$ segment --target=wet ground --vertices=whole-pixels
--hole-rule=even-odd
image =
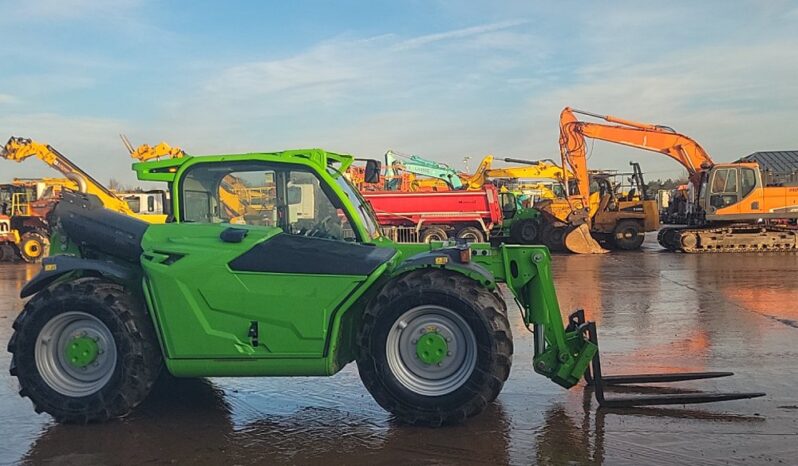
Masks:
[[[33,266],[0,264],[0,437],[0,463],[115,464],[246,464],[250,463],[351,464],[695,464],[798,464],[798,255],[688,255],[663,252],[650,240],[643,251],[599,256],[556,256],[553,268],[562,309],[581,307],[598,323],[605,373],[633,372],[735,370],[736,377],[679,385],[689,388],[768,392],[765,398],[668,409],[638,409],[631,411],[598,411],[589,391],[579,387],[567,392],[531,371],[532,338],[517,317],[514,321],[516,352],[512,374],[501,395],[488,411],[462,426],[436,429],[406,427],[396,423],[368,396],[353,365],[331,378],[229,379],[196,380],[162,383],[143,406],[127,419],[100,425],[58,426],[45,414],[35,415],[29,400],[18,397],[16,380],[8,375],[9,355],[4,350],[10,335],[11,324],[21,306],[17,289],[38,270]]]

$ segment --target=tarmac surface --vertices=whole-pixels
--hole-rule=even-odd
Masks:
[[[554,258],[554,274],[563,313],[581,307],[598,324],[604,373],[732,370],[735,377],[678,384],[682,388],[733,391],[764,391],[766,398],[662,409],[598,410],[591,391],[581,385],[567,392],[532,371],[532,337],[511,305],[515,350],[512,374],[499,398],[486,412],[463,425],[436,429],[404,426],[396,422],[373,401],[360,382],[354,364],[331,378],[257,378],[163,381],[141,407],[124,420],[88,426],[57,425],[47,414],[35,414],[29,400],[20,398],[16,379],[7,375],[11,356],[5,352],[12,324],[23,303],[18,297],[19,288],[38,271],[38,266],[0,264],[0,446],[0,463],[61,464],[277,464],[605,464],[798,464],[798,255],[776,254],[689,255],[664,252],[649,238],[643,251],[592,256],[559,255]]]

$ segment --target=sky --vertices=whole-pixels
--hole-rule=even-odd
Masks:
[[[669,126],[699,141],[717,162],[731,161],[757,150],[798,150],[798,1],[555,1],[272,1],[0,0],[0,137],[21,136],[49,143],[99,180],[136,181],[118,134],[125,133],[135,145],[166,141],[196,155],[316,147],[378,159],[389,149],[436,160],[464,170],[466,156],[472,171],[484,155],[531,159],[558,158],[558,117],[564,106]],[[600,142],[591,145],[590,168],[628,170],[630,160],[639,161],[649,179],[681,176],[685,171],[675,162],[659,154]],[[55,175],[37,160],[18,164],[0,160],[0,179]]]

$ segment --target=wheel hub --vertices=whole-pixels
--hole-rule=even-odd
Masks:
[[[438,364],[442,362],[449,352],[448,345],[445,338],[439,333],[438,334],[437,328],[426,333],[417,340],[416,347],[416,354],[422,362],[429,365]]]
[[[39,243],[35,241],[28,241],[24,246],[24,251],[28,256],[35,257],[39,255],[41,251],[41,247]]]
[[[407,311],[397,319],[386,339],[386,358],[391,371],[399,382],[413,392],[427,396],[440,396],[453,392],[466,382],[475,368],[477,360],[477,348],[476,337],[466,321],[454,311],[445,307],[433,305],[422,305]]]
[[[85,367],[96,361],[100,351],[97,341],[87,336],[79,336],[72,339],[68,344],[66,349],[67,355],[66,354],[67,362],[74,367],[79,368]]]

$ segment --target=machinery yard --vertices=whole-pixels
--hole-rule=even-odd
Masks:
[[[797,2],[668,2],[641,8],[636,2],[202,2],[190,5],[148,0],[119,2],[30,0],[7,4],[0,53],[9,65],[0,82],[0,465],[530,465],[798,465],[798,149],[796,141]]]
[[[532,339],[512,305],[509,309],[516,348],[512,373],[496,403],[463,425],[435,429],[402,425],[379,407],[362,386],[353,363],[332,378],[217,378],[160,382],[145,403],[125,419],[84,426],[55,424],[47,414],[34,415],[30,401],[19,397],[17,380],[0,370],[0,407],[4,421],[0,426],[0,457],[3,462],[78,464],[156,463],[237,464],[274,463],[325,464],[566,464],[718,464],[739,463],[794,464],[798,449],[798,407],[793,389],[798,385],[795,339],[798,328],[798,276],[794,274],[798,259],[793,253],[701,255],[675,254],[663,251],[650,233],[641,251],[600,255],[554,255],[552,268],[563,313],[580,306],[599,324],[604,368],[612,373],[734,370],[735,377],[676,385],[724,391],[766,391],[767,396],[757,399],[689,406],[597,410],[590,392],[581,385],[567,392],[532,371]],[[0,263],[0,346],[7,346],[12,322],[24,302],[18,298],[19,288],[39,270],[38,265]],[[10,354],[1,352],[0,367],[9,367]]]

